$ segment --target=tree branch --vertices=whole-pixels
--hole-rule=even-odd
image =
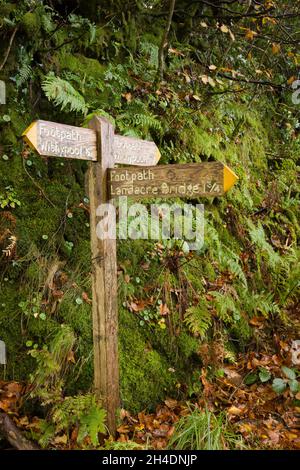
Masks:
[[[269,86],[273,88],[280,89],[280,90],[285,88],[285,84],[277,84],[267,80],[259,80],[243,78],[239,78],[230,76],[221,72],[217,72],[217,75],[229,80],[240,82],[253,84],[265,86]]]
[[[168,36],[170,29],[175,7],[175,0],[170,0],[170,4],[169,13],[165,30],[162,39],[160,47],[158,53],[158,78],[161,82],[163,78],[163,77],[165,61],[164,60],[164,55],[165,49],[167,45]]]
[[[7,60],[10,53],[11,48],[16,34],[19,26],[16,26],[14,29],[10,39],[8,47],[6,53],[5,53],[3,61],[0,66],[0,71],[1,71],[6,63]]]
[[[0,430],[4,437],[9,442],[11,446],[18,450],[39,450],[38,446],[24,437],[22,433],[17,427],[9,416],[5,413],[0,413]]]

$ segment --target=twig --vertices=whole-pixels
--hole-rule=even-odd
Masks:
[[[55,205],[48,197],[45,193],[42,187],[38,185],[38,184],[30,174],[27,170],[26,168],[24,158],[23,161],[23,166],[24,170],[29,177],[32,181],[33,183],[39,190],[42,194],[45,199],[55,208],[56,207]]]
[[[175,0],[170,0],[170,2],[169,13],[165,30],[162,39],[160,47],[158,53],[158,78],[161,82],[163,78],[164,68],[164,52],[167,45],[168,36],[170,29],[173,15],[175,6]]]
[[[0,67],[0,71],[1,71],[6,63],[7,60],[10,53],[13,42],[16,34],[19,27],[20,26],[16,26],[14,29],[10,39],[8,47],[4,56],[3,62],[1,63]]]
[[[284,84],[278,84],[271,82],[267,80],[257,80],[244,78],[240,78],[229,76],[226,74],[219,72],[217,72],[218,75],[226,79],[239,82],[254,84],[259,85],[268,86],[279,89],[283,89],[285,88]]]

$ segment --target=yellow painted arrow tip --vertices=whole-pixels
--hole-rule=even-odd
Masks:
[[[161,155],[161,154],[158,148],[157,147],[156,158],[156,162],[154,163],[158,163],[159,159],[160,161]]]
[[[22,136],[26,136],[30,131],[36,124],[36,121],[33,121],[26,129],[22,134]]]
[[[224,192],[227,192],[235,183],[238,179],[238,177],[228,166],[224,165],[224,183],[223,181],[224,187]]]
[[[31,123],[22,134],[23,137],[26,142],[32,149],[37,150],[37,133],[36,129],[37,121],[35,121]]]

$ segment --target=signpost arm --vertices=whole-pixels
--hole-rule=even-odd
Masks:
[[[105,118],[94,117],[89,123],[89,127],[97,132],[97,151],[98,159],[96,163],[89,162],[89,178],[90,218],[92,265],[93,321],[94,363],[94,382],[96,395],[101,399],[104,407],[107,411],[107,423],[110,433],[115,434],[116,430],[116,411],[119,406],[119,378],[118,355],[118,326],[117,281],[116,239],[98,239],[96,232],[97,221],[96,210],[100,204],[109,202],[107,190],[107,169],[112,168],[114,163],[113,152],[114,126]],[[108,224],[116,224],[112,216]]]

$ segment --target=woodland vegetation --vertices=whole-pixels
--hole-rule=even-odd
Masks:
[[[299,196],[300,108],[299,83],[300,0],[275,0],[103,0],[0,0],[0,79],[6,84],[6,104],[0,104],[0,339],[6,343],[7,365],[0,365],[0,447],[64,449],[300,449],[300,361],[292,347],[300,338],[299,305]],[[91,309],[91,274],[89,203],[85,181],[86,161],[41,157],[23,143],[22,133],[35,118],[85,127],[94,114],[111,118],[117,133],[155,141],[162,155],[159,164],[222,161],[240,177],[238,183],[222,198],[204,198],[194,201],[205,204],[205,243],[200,251],[192,251],[180,241],[118,240],[119,349],[121,404],[117,436],[107,436],[104,410],[93,394],[93,351]]]

